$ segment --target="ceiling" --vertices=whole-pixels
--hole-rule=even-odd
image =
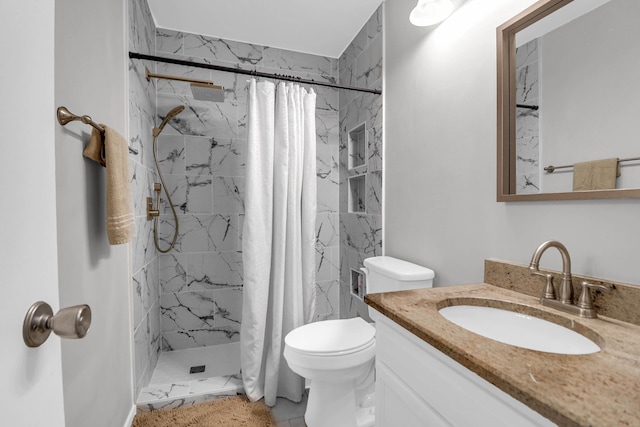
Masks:
[[[250,43],[319,55],[338,58],[383,0],[182,0],[148,0],[149,5],[157,27]]]

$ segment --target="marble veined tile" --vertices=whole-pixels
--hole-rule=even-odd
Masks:
[[[155,367],[159,358],[161,350],[161,337],[160,312],[161,308],[159,299],[152,306],[149,311],[150,327],[149,326],[150,332],[149,351],[150,365],[151,369],[155,369]]]
[[[132,280],[133,307],[134,315],[134,319],[133,326],[134,330],[138,327],[143,317],[142,289],[142,272],[141,270],[133,275]]]
[[[382,239],[382,228],[381,217],[378,215],[369,215],[353,213],[342,213],[340,216],[340,235],[345,237],[345,242],[348,247],[368,256],[376,256],[381,255]]]
[[[239,373],[235,375],[228,375],[202,379],[190,382],[190,393],[193,394],[207,393],[223,391],[235,391],[243,388],[241,375]]]
[[[539,137],[530,137],[532,138],[518,139],[516,141],[516,170],[518,174],[525,174],[538,173],[539,167]]]
[[[383,167],[382,127],[374,127],[368,131],[367,146],[368,147],[367,154],[367,171],[381,171]]]
[[[516,48],[516,69],[526,65],[539,61],[538,46],[538,39],[534,39],[524,45],[520,46]]]
[[[210,328],[214,326],[215,309],[213,291],[202,291],[198,292],[186,292],[161,295],[161,323],[162,331],[166,332],[180,330],[198,330]]]
[[[313,88],[316,93],[316,110],[321,110],[332,111],[338,114],[339,110],[339,91],[338,89],[320,86],[316,86]]]
[[[339,182],[331,178],[335,175],[332,175],[323,179],[319,177],[317,179],[317,212],[322,212],[337,213],[339,210]]]
[[[320,282],[323,281],[327,281],[335,279],[339,279],[339,246],[335,246],[333,247],[316,247],[316,281]]]
[[[186,168],[187,174],[225,176],[229,177],[234,176],[244,176],[244,172],[246,160],[246,141],[235,139],[222,139],[214,137],[186,137]]]
[[[238,215],[203,215],[188,214],[184,215],[179,215],[180,224],[178,237],[175,250],[182,253],[191,252],[234,251],[238,250],[239,242]],[[165,247],[170,242],[173,235],[174,227],[173,217],[169,216],[163,215],[159,221],[160,225],[159,238]]]
[[[214,298],[215,312],[214,327],[221,329],[225,329],[229,331],[236,331],[239,336],[242,313],[243,291],[239,286],[235,288],[223,288],[213,290]]]
[[[340,58],[340,70],[344,70],[348,66],[354,64],[356,59],[360,54],[366,47],[368,43],[368,34],[367,25],[365,24],[352,41],[346,48]]]
[[[339,244],[339,233],[338,214],[334,213],[318,213],[316,217],[316,247],[322,248],[336,246]]]
[[[180,65],[158,62],[156,66],[156,73],[166,75],[182,77],[191,79],[211,81],[211,70],[205,69],[198,67]],[[163,79],[157,79],[157,92],[167,94],[187,96],[192,96],[190,83],[177,80]],[[187,60],[186,58],[174,55],[164,55],[162,56]]]
[[[142,413],[159,410],[165,410],[192,406],[201,403],[225,398],[230,396],[234,396],[240,394],[244,394],[242,390],[224,390],[213,393],[195,394],[184,395],[176,397],[142,403],[137,404],[137,412]]]
[[[149,348],[150,339],[149,322],[148,316],[145,316],[140,324],[134,333],[134,369],[136,380],[141,379],[145,371],[149,366],[150,361]]]
[[[129,93],[129,102],[136,106],[143,114],[146,119],[150,121],[155,115],[156,82],[153,79],[147,82],[145,74],[145,68],[153,69],[153,63],[146,61],[134,59],[130,59],[128,63]]]
[[[190,387],[190,382],[182,382],[180,383],[175,383],[159,385],[155,385],[150,387],[146,387],[140,394],[137,400],[137,403],[146,403],[152,401],[160,400],[178,396],[182,396],[189,393]]]
[[[182,330],[162,333],[162,351],[169,351],[199,347],[211,346],[239,341],[239,329],[230,327],[223,327],[219,328],[209,328],[198,330]]]
[[[156,53],[160,53],[183,54],[183,33],[177,31],[165,29],[156,29]]]
[[[161,134],[158,138],[157,145],[158,149],[157,155],[160,168],[163,174],[185,174],[185,138],[180,135],[167,135]]]
[[[133,242],[133,266],[132,271],[138,271],[152,259],[157,254],[153,241],[153,221],[147,221],[145,216],[136,217],[136,237]]]
[[[264,47],[264,56],[261,65],[263,67],[280,70],[278,74],[293,74],[302,73],[311,75],[315,75],[316,79],[321,79],[327,81],[337,81],[337,75],[333,75],[335,59],[327,57],[269,47]]]
[[[187,255],[173,252],[166,254],[161,254],[159,257],[159,271],[161,290],[162,293],[167,293],[180,292],[186,289],[186,278],[187,276],[186,270],[187,262]]]
[[[539,173],[531,173],[529,174],[516,175],[516,194],[535,194],[540,192],[539,185]]]
[[[366,200],[365,204],[367,214],[382,215],[381,203],[382,201],[382,171],[372,171],[367,174],[366,185]]]
[[[158,121],[163,120],[168,112],[179,104],[187,106],[180,114],[170,120],[162,134],[174,134],[197,136],[205,136],[230,139],[237,137],[238,128],[237,117],[237,106],[230,102],[217,103],[197,100],[189,96],[162,94],[158,94],[157,101]]]
[[[528,104],[532,103],[532,99],[539,99],[539,79],[538,62],[518,68],[516,71],[516,102]]]
[[[316,140],[318,144],[334,145],[337,146],[339,142],[339,116],[336,111],[322,110],[317,109],[316,112]]]
[[[152,261],[141,270],[142,300],[144,313],[147,313],[151,308],[154,303],[156,303],[159,297],[159,286],[158,263],[158,258],[154,257]]]
[[[516,111],[516,139],[528,139],[536,137],[539,137],[540,129],[539,112],[534,110],[519,108]]]
[[[371,87],[382,78],[382,36],[380,35],[373,40],[356,59],[355,75],[357,87]]]
[[[242,252],[209,252],[207,253],[189,254],[187,260],[187,272],[186,289],[191,290],[206,290],[220,288],[243,286]]]
[[[322,316],[322,320],[333,319],[338,319],[340,316],[339,298],[340,296],[339,292],[340,282],[337,280],[330,280],[332,281],[316,282],[316,312],[318,316]]]
[[[379,35],[381,35],[383,27],[382,10],[382,5],[380,5],[368,20],[366,25],[367,29],[368,40],[370,41],[374,39]]]
[[[263,46],[209,37],[188,33],[184,33],[184,55],[213,59],[234,64],[255,65],[260,63],[263,57]]]
[[[244,177],[212,177],[213,193],[213,211],[216,213],[229,214],[238,213],[244,213],[244,200],[245,188]]]
[[[210,176],[201,176],[195,175],[191,176],[179,175],[165,175],[165,182],[173,203],[174,207],[178,213],[188,213],[201,214],[212,213],[212,180]],[[163,196],[162,201],[162,212],[166,214],[170,214],[170,208],[167,200]]]
[[[146,1],[141,2],[136,0],[128,0],[128,32],[129,46],[131,50],[142,53],[154,54],[155,46],[155,24]]]

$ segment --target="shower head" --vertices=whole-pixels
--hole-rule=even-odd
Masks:
[[[194,99],[199,100],[213,102],[224,102],[224,87],[216,85],[212,83],[191,83],[191,89]]]
[[[159,127],[157,127],[153,128],[153,136],[156,137],[160,134],[170,119],[176,116],[182,112],[185,108],[185,106],[184,105],[180,105],[176,107],[169,111],[161,123]]]

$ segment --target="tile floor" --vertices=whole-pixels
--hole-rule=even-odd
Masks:
[[[284,398],[278,398],[276,401],[276,405],[271,408],[271,414],[273,419],[276,423],[277,427],[306,427],[304,420],[304,413],[306,409],[308,391],[305,393],[301,402],[296,403]]]

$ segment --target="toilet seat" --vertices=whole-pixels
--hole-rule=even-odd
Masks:
[[[351,319],[328,320],[320,322],[311,323],[295,329],[285,337],[285,344],[292,350],[300,354],[319,357],[332,357],[350,354],[365,350],[375,344],[375,328],[359,317]]]

